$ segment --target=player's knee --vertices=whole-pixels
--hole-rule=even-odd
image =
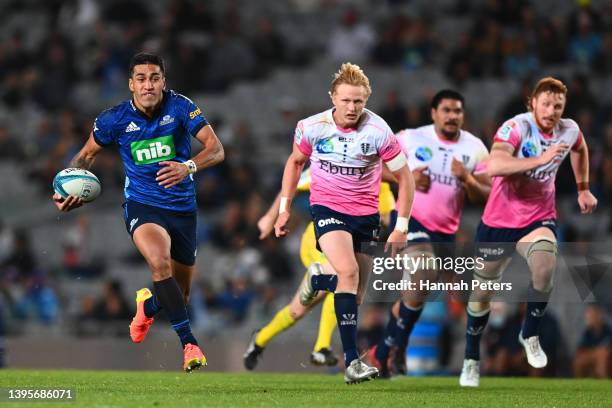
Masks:
[[[489,311],[490,309],[490,302],[486,301],[469,301],[468,304],[467,308],[468,312],[474,315],[485,313]]]
[[[307,309],[303,306],[300,304],[297,305],[291,304],[289,308],[289,314],[294,321],[297,321],[304,317],[306,313]]]
[[[525,253],[527,261],[532,273],[533,287],[537,290],[545,292],[549,292],[552,288],[553,276],[556,265],[556,260],[557,246],[555,241],[546,237],[541,237],[533,242],[527,247]]]
[[[359,276],[359,265],[355,262],[353,263],[348,263],[344,265],[339,266],[337,270],[338,280],[348,282],[358,282]]]
[[[171,266],[170,257],[166,255],[156,254],[157,255],[149,256],[147,260],[151,270],[154,279],[157,280],[166,279],[172,276],[172,271]]]

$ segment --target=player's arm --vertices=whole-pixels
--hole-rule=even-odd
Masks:
[[[408,223],[412,207],[414,196],[415,184],[413,176],[407,165],[406,157],[401,151],[396,157],[386,162],[386,164],[393,174],[397,181],[398,186],[397,209],[397,220],[394,230],[389,236],[387,243],[398,243],[405,246],[408,229]],[[397,249],[401,249],[393,247],[392,257],[394,256]]]
[[[451,165],[451,172],[461,183],[465,191],[469,200],[476,203],[485,203],[491,191],[491,177],[485,172],[474,174],[468,171],[465,167],[462,162],[454,158]]]
[[[588,214],[594,211],[597,205],[597,200],[590,191],[589,186],[589,162],[588,147],[584,138],[581,134],[581,138],[582,138],[578,147],[570,151],[570,159],[576,182],[578,191],[578,203],[582,214]]]
[[[397,184],[398,181],[394,175],[385,163],[383,163],[382,172],[382,181],[385,182],[390,183]]]
[[[189,174],[193,174],[199,170],[213,166],[224,160],[224,148],[210,125],[204,125],[198,132],[195,137],[204,147],[196,156],[182,163],[174,161],[163,161],[159,163],[162,168],[158,171],[156,179],[159,185],[169,188],[182,182]]]
[[[515,149],[511,144],[504,142],[495,142],[492,147],[490,157],[487,168],[487,172],[490,177],[501,176],[506,176],[523,173],[549,163],[554,160],[560,160],[568,149],[570,147],[566,144],[552,145],[542,154],[536,157],[524,158],[519,158],[514,156]]]
[[[95,160],[95,156],[104,148],[96,142],[94,138],[93,132],[90,132],[88,139],[85,144],[79,152],[74,156],[69,165],[69,167],[85,169],[88,170],[91,166]]]
[[[85,144],[82,148],[73,158],[70,162],[69,167],[74,168],[89,169],[93,163],[97,154],[104,148],[95,141],[92,131],[91,132]],[[59,193],[54,193],[53,200],[56,206],[60,211],[67,212],[79,207],[83,205],[83,200],[75,196],[69,196],[64,199]]]
[[[260,233],[259,238],[261,240],[267,238],[274,229],[274,225],[278,214],[280,204],[281,192],[279,192],[276,196],[274,201],[264,215],[258,220],[257,225]]]
[[[290,217],[290,209],[296,190],[301,173],[305,164],[310,157],[301,152],[296,143],[293,143],[293,150],[286,163],[283,175],[281,194],[279,200],[279,213],[274,227],[276,236],[279,237],[286,235],[288,231],[286,228]]]

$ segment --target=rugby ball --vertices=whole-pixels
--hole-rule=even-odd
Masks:
[[[59,172],[55,177],[53,181],[53,189],[64,198],[66,198],[71,195],[79,197],[85,202],[90,202],[96,199],[101,194],[101,183],[95,175],[89,171],[77,168],[68,168]]]

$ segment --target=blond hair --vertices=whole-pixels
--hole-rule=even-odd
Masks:
[[[538,81],[531,95],[527,98],[527,107],[529,111],[532,111],[532,102],[536,97],[542,93],[546,92],[550,92],[556,94],[560,94],[567,95],[567,88],[565,84],[561,81],[555,78],[551,77],[546,77]]]
[[[356,86],[364,86],[366,93],[366,99],[370,96],[372,92],[369,80],[361,68],[357,65],[348,62],[342,64],[338,72],[334,73],[334,78],[331,83],[330,95],[334,94],[338,86],[342,84],[346,84]]]

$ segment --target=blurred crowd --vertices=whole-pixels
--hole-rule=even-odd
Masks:
[[[524,111],[526,99],[537,76],[548,68],[562,68],[569,91],[565,116],[576,120],[585,134],[591,153],[591,184],[603,211],[612,212],[612,99],[599,88],[612,80],[612,6],[583,0],[545,15],[533,0],[448,1],[438,12],[407,0],[370,1],[294,0],[282,5],[262,1],[259,9],[245,0],[220,1],[168,0],[159,2],[74,0],[12,1],[0,3],[0,160],[20,167],[39,188],[40,197],[47,198],[52,177],[71,160],[91,130],[93,119],[101,110],[127,97],[127,67],[130,56],[143,49],[160,53],[166,60],[169,87],[189,96],[225,94],[236,83],[262,81],[282,66],[305,70],[319,60],[346,61],[412,71],[436,68],[461,92],[473,80],[520,80],[521,87],[507,90],[504,103],[492,122],[469,116],[466,126],[488,144],[501,121]],[[239,111],[208,117],[226,148],[226,162],[197,174],[197,196],[200,210],[211,217],[200,217],[198,240],[200,247],[214,248],[222,282],[197,281],[190,311],[202,325],[244,325],[252,315],[269,317],[278,305],[276,300],[297,282],[302,272],[296,265],[294,240],[285,245],[274,239],[259,240],[255,222],[264,213],[279,187],[283,158],[262,162],[269,145],[288,149],[296,120],[312,113],[311,106],[296,95],[278,105],[284,131],[266,136],[264,144],[245,119],[228,121],[228,116],[241,116]],[[87,335],[104,330],[100,322],[120,322],[121,326],[131,317],[133,305],[121,282],[106,277],[106,261],[88,246],[89,223],[84,215],[63,232],[61,264],[47,265],[32,251],[29,225],[0,225],[0,363],[3,328],[1,316],[52,324],[66,320],[61,311],[65,301],[59,278],[82,277],[98,283],[99,292],[85,297],[73,319],[76,334]],[[593,305],[585,310],[586,331],[575,354],[562,344],[562,336],[552,335],[550,344],[572,361],[576,375],[610,376],[610,330],[605,313]],[[519,358],[515,332],[521,309],[513,310],[506,305],[493,312],[486,347],[490,362],[485,371],[496,374],[528,374],[526,363]],[[419,101],[405,104],[401,88],[388,93],[376,111],[396,130],[430,123],[428,94]],[[106,148],[97,158],[92,171],[104,180],[105,194],[122,194],[123,172],[117,153]],[[422,335],[437,333],[433,342],[451,337],[460,312],[452,320],[441,317],[455,309],[448,305],[431,313],[434,328],[425,328]],[[375,308],[362,316],[362,344],[376,339],[379,319]],[[558,195],[571,197],[574,192],[570,165],[566,162],[558,177]],[[589,238],[566,224],[563,233],[567,241]],[[438,367],[443,367],[448,346],[440,347]],[[412,356],[413,368],[425,370],[418,355]],[[560,333],[552,316],[550,333]],[[296,230],[308,216],[296,217]],[[301,27],[308,21],[318,27]]]

